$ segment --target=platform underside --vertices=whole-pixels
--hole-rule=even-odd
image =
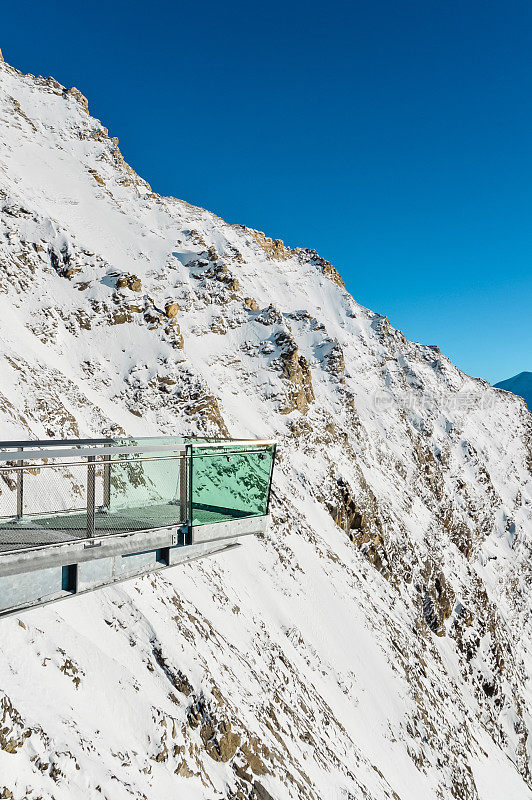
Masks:
[[[85,529],[76,524],[76,514],[60,515],[61,523],[68,517],[70,525],[56,528],[58,517],[40,517],[40,523],[45,521],[50,527],[23,527],[24,519],[9,527],[0,525],[0,616],[13,613],[106,586],[131,578],[225,551],[238,545],[238,539],[245,536],[265,532],[269,516],[221,520],[216,508],[216,522],[191,528],[186,525],[168,525],[160,528],[138,529],[146,521],[133,515],[135,510],[130,509],[127,514],[104,513],[100,516],[108,520],[103,534],[98,531],[91,540],[84,537]],[[125,530],[113,531],[109,526],[109,517],[129,524]],[[150,524],[154,522],[154,506],[149,509]],[[160,507],[161,521],[165,519],[166,507]],[[175,519],[176,507],[170,506]],[[206,513],[213,514],[212,509],[205,509]],[[234,517],[234,509],[227,511]],[[12,535],[15,541],[8,541]]]

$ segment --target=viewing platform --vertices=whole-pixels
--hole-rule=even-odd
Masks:
[[[274,440],[233,440],[165,437],[0,442],[0,616],[39,605],[238,546],[240,537],[265,532],[269,519],[269,503],[275,452]]]

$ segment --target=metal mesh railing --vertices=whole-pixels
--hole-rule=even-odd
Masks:
[[[69,466],[63,465],[57,458],[44,463],[20,463],[9,465],[0,465],[0,523],[7,518],[23,518],[29,523],[32,518],[47,515],[79,512],[87,508],[88,468],[86,463]],[[99,507],[103,506],[103,465],[99,464],[94,467],[95,473],[95,505]]]
[[[79,461],[63,463],[57,458],[31,463],[21,460],[0,463],[0,551],[108,535],[115,533],[139,531],[181,525],[187,522],[189,514],[187,457],[182,454],[143,457],[141,453],[114,457],[111,450],[109,455],[81,457]]]

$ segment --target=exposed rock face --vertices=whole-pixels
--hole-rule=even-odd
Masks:
[[[309,249],[296,248],[296,251],[301,259],[309,262],[319,267],[322,273],[334,283],[343,288],[344,286],[344,282],[336,268],[328,261],[320,257],[318,253],[315,250]]]
[[[273,523],[268,534],[229,554],[134,581],[0,623],[0,792],[14,798],[189,797],[200,800],[458,799],[475,800],[530,797],[532,467],[532,418],[522,401],[461,373],[435,348],[412,343],[385,318],[356,305],[333,267],[313,250],[294,249],[175,199],[159,197],[122,159],[116,138],[87,113],[86,98],[48,78],[26,76],[0,63],[0,122],[3,144],[0,177],[0,421],[1,439],[154,433],[277,437],[280,442],[272,498]],[[7,477],[0,479],[0,508],[11,507],[15,486]],[[62,192],[52,191],[56,175],[62,175]]]
[[[281,239],[274,240],[268,237],[262,232],[248,229],[248,233],[254,238],[270,259],[284,259],[292,255],[292,250],[284,245],[284,243]]]
[[[64,95],[73,97],[76,99],[87,114],[89,113],[88,102],[87,98],[75,87],[72,87],[64,91]]]
[[[283,260],[292,257],[296,257],[303,262],[307,263],[311,263],[319,267],[322,273],[339,286],[344,287],[344,283],[340,275],[331,263],[320,257],[315,250],[298,247],[294,248],[287,247],[282,240],[278,239],[274,240],[266,236],[263,232],[245,228],[245,226],[234,226],[241,229],[252,236],[264,251],[270,259],[279,260]]]
[[[307,412],[309,404],[314,400],[311,375],[307,361],[304,356],[300,355],[296,343],[289,333],[281,332],[274,341],[281,351],[279,357],[281,372],[283,376],[289,383],[286,405],[281,409],[281,413],[288,414],[296,409],[303,414]]]
[[[330,262],[323,259],[319,262],[322,267],[323,274],[329,277],[333,282],[342,287],[345,285],[340,275]]]

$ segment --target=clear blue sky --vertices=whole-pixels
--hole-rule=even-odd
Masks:
[[[340,269],[349,290],[359,302],[385,315],[410,338],[438,346],[467,372],[495,381],[532,368],[532,104],[532,5],[529,0],[482,2],[427,0],[307,3],[272,0],[267,3],[216,2],[68,2],[50,0],[46,3],[4,3],[0,27],[0,45],[7,61],[24,71],[53,76],[67,86],[75,85],[88,96],[91,110],[119,138],[123,155],[157,192],[177,196],[216,212],[230,222],[246,223],[294,246],[313,247]]]

